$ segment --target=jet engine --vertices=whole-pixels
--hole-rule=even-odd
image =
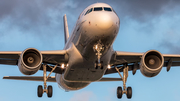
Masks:
[[[155,50],[151,50],[149,51],[148,51],[145,53],[143,55],[140,62],[140,70],[143,75],[147,77],[152,77],[156,76],[160,72],[162,68],[164,63],[164,59],[163,55],[159,52]]]
[[[19,69],[21,72],[22,73],[26,75],[30,75],[34,74],[40,69],[42,62],[42,55],[37,49],[31,48],[29,48],[27,49],[22,52],[20,57],[18,61],[18,65]]]

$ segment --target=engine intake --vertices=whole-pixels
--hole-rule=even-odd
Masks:
[[[26,75],[30,75],[34,74],[40,69],[42,62],[42,55],[37,49],[33,48],[29,48],[24,51],[22,53],[19,59],[18,65],[19,69],[22,73]]]
[[[150,50],[143,54],[140,64],[140,70],[143,75],[147,77],[152,77],[156,76],[160,72],[162,68],[164,63],[164,59],[163,55],[159,52],[155,50]]]

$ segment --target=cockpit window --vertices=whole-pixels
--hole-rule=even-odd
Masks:
[[[104,6],[104,11],[112,11],[111,8],[105,7]]]
[[[88,13],[92,12],[93,8],[91,8]]]
[[[95,6],[94,11],[102,11],[102,7],[96,7]]]
[[[91,12],[92,12],[93,8],[89,9],[85,14],[85,15]]]
[[[86,11],[88,12],[85,13],[85,15],[88,14],[88,13],[90,9]]]

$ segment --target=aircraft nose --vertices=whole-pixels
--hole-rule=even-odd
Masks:
[[[113,17],[111,15],[107,13],[104,13],[98,16],[97,27],[98,27],[104,30],[108,29],[112,27],[114,23],[113,21]]]

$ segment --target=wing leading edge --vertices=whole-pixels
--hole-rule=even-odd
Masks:
[[[66,51],[67,50],[59,50],[55,51],[40,51],[43,57],[43,63],[54,64],[66,63],[68,59],[68,55]],[[13,65],[17,65],[18,61],[19,58],[22,52],[23,51],[10,51],[8,52],[0,52],[0,64]]]

